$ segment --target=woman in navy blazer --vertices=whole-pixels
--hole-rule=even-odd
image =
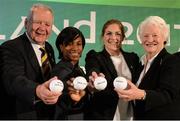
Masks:
[[[137,67],[139,63],[139,59],[137,55],[135,53],[131,53],[125,52],[122,49],[122,41],[124,40],[125,36],[124,29],[122,24],[119,20],[113,19],[111,19],[105,23],[102,30],[102,34],[101,36],[104,44],[104,48],[101,52],[97,52],[93,50],[90,50],[87,54],[85,61],[86,61],[86,65],[85,65],[87,76],[90,78],[89,83],[93,83],[94,79],[98,76],[105,76],[105,77],[107,81],[107,86],[105,90],[99,91],[94,88],[94,85],[91,85],[89,88],[91,92],[91,96],[89,108],[87,111],[87,115],[85,115],[85,118],[88,119],[112,120],[115,119],[115,120],[126,119],[132,118],[132,114],[131,110],[127,113],[128,108],[132,106],[130,103],[123,102],[122,103],[122,99],[119,103],[123,104],[125,103],[124,108],[123,108],[122,104],[120,108],[124,111],[120,112],[119,112],[119,108],[118,105],[119,98],[117,94],[114,90],[113,83],[114,79],[119,76],[124,76],[131,79],[134,79],[135,72]],[[119,113],[121,114],[121,118],[119,117]]]
[[[135,119],[162,119],[160,120],[169,119],[180,119],[180,114],[179,116],[180,108],[180,89],[179,74],[180,70],[177,64],[179,63],[177,59],[173,56],[168,53],[165,48],[165,43],[167,42],[169,33],[168,27],[166,23],[163,19],[158,16],[150,16],[141,23],[139,27],[139,34],[145,53],[141,60],[142,62],[142,67],[139,68],[139,77],[136,81],[134,86],[129,80],[129,90],[116,90],[121,98],[127,101],[134,100],[135,107],[134,109]]]

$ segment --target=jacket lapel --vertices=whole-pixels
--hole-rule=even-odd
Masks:
[[[52,48],[51,49],[49,45],[46,41],[45,46],[45,48],[47,52],[49,61],[50,61],[52,68],[55,64],[55,60],[54,55]]]
[[[40,69],[40,64],[39,66],[38,60],[35,53],[33,48],[30,42],[25,34],[23,34],[24,43],[25,51],[26,49],[27,56],[29,60],[29,61],[36,72],[39,73]]]
[[[146,81],[152,81],[151,78],[152,77],[155,75],[154,72],[155,70],[159,70],[163,59],[168,53],[166,50],[167,49],[165,49],[161,50],[161,51],[157,56],[156,58],[155,56],[154,62],[153,60],[152,64],[149,69],[144,76],[142,80],[142,81],[139,86],[142,85],[144,85],[142,84]]]
[[[130,58],[131,54],[129,57],[127,53],[125,53],[122,49],[121,51],[122,53],[126,63],[127,63],[127,65],[131,73],[131,75],[134,75],[134,69],[132,59]],[[132,78],[133,78],[133,77],[132,76]]]
[[[115,69],[114,65],[110,57],[110,56],[106,50],[104,49],[102,52],[104,56],[105,57],[103,61],[104,61],[105,65],[109,71],[112,75],[112,77],[115,77],[113,78],[117,77],[117,73]]]

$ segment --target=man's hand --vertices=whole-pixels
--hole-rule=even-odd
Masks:
[[[63,93],[62,92],[60,93],[54,92],[49,90],[49,85],[51,81],[57,79],[57,77],[54,77],[49,80],[41,84],[36,87],[36,94],[38,98],[42,100],[45,104],[55,104],[58,100],[59,96]]]

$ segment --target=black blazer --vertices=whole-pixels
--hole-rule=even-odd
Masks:
[[[46,106],[42,101],[38,103],[34,104],[35,99],[35,94],[36,86],[41,83],[45,81],[42,75],[40,66],[38,62],[37,58],[29,40],[28,39],[25,33],[24,34],[12,40],[4,42],[1,46],[1,51],[0,49],[1,57],[1,62],[0,66],[1,72],[1,77],[2,81],[1,85],[4,89],[3,90],[5,94],[2,94],[6,97],[2,97],[5,99],[3,103],[5,109],[3,109],[4,118],[11,119],[45,119],[49,118],[49,114],[51,114],[52,113],[47,110],[51,110],[52,106]],[[50,62],[53,67],[54,63],[55,65],[54,52],[51,46],[46,41],[45,46],[45,47],[48,53],[48,57],[50,58]]]
[[[142,80],[142,81],[139,86],[140,89],[144,89],[146,92],[146,98],[144,101],[136,100],[135,103],[135,119],[180,119],[180,91],[180,78],[179,74],[180,70],[180,61],[178,61],[175,57],[170,55],[164,48],[157,56],[152,63],[152,64]]]
[[[82,76],[85,77],[85,73],[84,72],[77,63],[76,65],[73,65],[71,62],[64,59],[61,59],[55,66],[52,71],[51,76],[57,76],[58,78],[59,79],[63,81],[64,87],[63,93],[60,97],[57,103],[55,117],[53,117],[57,120],[58,119],[63,120],[67,120],[70,118],[67,116],[72,115],[74,115],[72,119],[73,120],[83,120],[83,113],[86,107],[88,99],[88,94],[86,91],[86,95],[77,103],[74,102],[70,97],[68,93],[68,87],[66,82],[71,78],[73,77],[74,78],[78,76]],[[79,114],[82,114],[80,117]]]
[[[108,84],[105,90],[97,92],[95,92],[92,96],[90,103],[91,101],[91,103],[88,110],[89,110],[86,115],[85,114],[86,119],[99,119],[112,120],[114,116],[119,98],[117,94],[114,90],[113,84],[113,80],[117,77],[117,73],[114,66],[112,61],[108,52],[105,49],[101,52],[96,52],[93,50],[89,51],[87,54],[85,61],[86,61],[86,65],[85,65],[87,76],[91,75],[91,72],[94,71],[98,73],[101,72],[104,74]],[[129,53],[122,51],[122,53],[129,68],[132,75],[132,79],[136,78],[135,77],[136,68],[137,68],[139,64],[139,60],[138,56],[134,53]]]

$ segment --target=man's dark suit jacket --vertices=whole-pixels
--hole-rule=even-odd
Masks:
[[[98,73],[100,72],[104,74],[106,79],[108,83],[106,89],[102,91],[96,92],[92,95],[92,97],[90,101],[91,103],[87,112],[85,116],[86,119],[97,119],[104,120],[102,119],[108,120],[112,120],[114,116],[119,98],[117,94],[114,90],[113,83],[114,79],[117,77],[117,73],[114,66],[112,61],[108,52],[105,49],[101,52],[96,52],[93,50],[89,51],[86,57],[86,65],[85,65],[87,76],[91,75],[92,71],[94,71]],[[138,56],[134,53],[129,53],[122,51],[122,53],[129,68],[132,75],[132,79],[134,79],[136,69],[139,65],[139,60]]]
[[[36,88],[37,85],[46,81],[43,77],[42,75],[41,68],[38,62],[36,55],[32,46],[25,33],[24,34],[12,40],[4,42],[1,46],[0,52],[1,56],[1,62],[0,66],[1,72],[1,90],[3,91],[1,99],[2,103],[1,104],[2,106],[0,110],[2,111],[1,114],[2,115],[0,118],[5,119],[47,119],[51,112],[53,106],[47,106],[41,101],[35,104],[34,104],[37,97],[35,96],[36,90],[35,92]],[[50,62],[52,66],[55,64],[54,56],[54,52],[51,46],[46,41],[45,46],[45,47],[48,53],[48,57],[50,58]]]
[[[135,118],[138,119],[147,119],[145,120],[152,119],[180,119],[180,68],[180,61],[177,61],[177,57],[176,59],[175,57],[170,55],[164,48],[155,58],[151,65],[149,69],[142,80],[142,81],[139,86],[140,89],[144,89],[146,92],[146,99],[143,101],[135,101]],[[140,71],[138,72],[141,72],[141,68]]]

